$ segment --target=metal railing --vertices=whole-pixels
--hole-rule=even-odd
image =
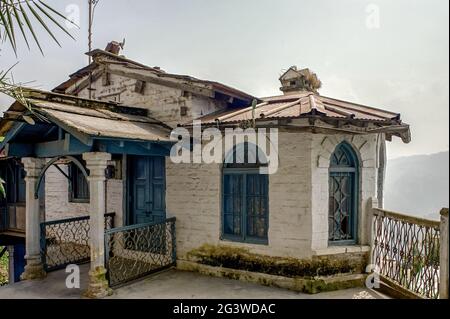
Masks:
[[[105,261],[109,285],[112,287],[124,284],[164,269],[174,266],[176,262],[176,250],[175,217],[158,222],[136,225],[107,230],[105,233]]]
[[[80,264],[89,262],[90,258],[89,233],[90,227],[89,223],[90,216],[72,218],[41,223],[41,255],[45,270],[50,271],[61,269],[70,264]],[[114,227],[114,219],[115,213],[105,214],[105,229],[110,229]]]
[[[373,207],[372,212],[372,263],[377,267],[376,271],[380,274],[382,278],[419,297],[426,298],[439,298],[440,270],[440,222],[400,214],[379,209]]]

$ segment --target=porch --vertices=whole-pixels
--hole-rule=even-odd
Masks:
[[[370,289],[364,288],[356,288],[313,295],[299,293],[287,290],[239,281],[221,278],[216,278],[193,273],[174,270],[168,270],[154,275],[137,282],[115,289],[114,295],[106,298],[121,299],[209,299],[213,298],[224,299],[348,299],[356,298],[365,299],[384,299],[389,297]],[[89,265],[81,265],[81,284],[79,289],[67,289],[65,282],[68,274],[63,270],[52,272],[43,281],[27,281],[0,288],[0,299],[37,299],[41,298],[64,299],[77,299],[82,298],[82,292],[86,290],[88,286],[87,274],[89,270]],[[45,291],[45,296],[41,293]]]
[[[16,225],[20,225],[20,233],[25,237],[26,255],[26,264],[22,280],[32,280],[45,278],[48,272],[64,268],[68,265],[90,262],[89,281],[86,295],[90,297],[104,297],[112,292],[109,288],[174,264],[175,256],[175,219],[166,220],[165,201],[165,157],[171,153],[170,128],[158,121],[148,117],[148,111],[115,104],[83,99],[46,92],[29,90],[24,92],[33,111],[17,103],[11,107],[0,124],[0,129],[5,136],[0,146],[4,151],[5,159],[19,163],[24,176],[19,200],[4,203],[1,213],[0,233],[11,232]],[[53,185],[53,191],[61,198],[60,188],[69,190],[68,202],[82,208],[85,215],[68,211],[64,214],[54,214],[55,207],[48,205],[46,183],[54,181],[54,174],[47,179],[46,175],[51,169],[62,178],[67,180],[64,185]],[[19,184],[20,176],[14,173],[8,194]],[[119,211],[107,214],[110,202],[120,198],[115,206]],[[111,181],[116,181],[114,190],[107,189]],[[11,206],[23,208],[11,210]],[[68,203],[57,203],[63,207]]]

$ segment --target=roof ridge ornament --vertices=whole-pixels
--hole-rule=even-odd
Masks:
[[[292,66],[280,77],[280,81],[282,85],[280,89],[285,95],[301,92],[311,92],[319,95],[318,90],[322,87],[322,83],[318,77],[316,73],[312,72],[310,69],[306,68],[299,70],[296,66]]]

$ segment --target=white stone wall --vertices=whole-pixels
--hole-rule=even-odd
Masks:
[[[89,203],[75,203],[69,202],[69,191],[67,178],[60,173],[53,165],[47,171],[45,177],[45,221],[57,220],[75,217],[88,216],[89,214]],[[123,209],[122,205],[123,201],[123,184],[122,180],[107,180],[107,212],[115,212],[116,216],[115,221],[116,225],[122,225],[122,221]],[[67,165],[60,165],[60,168],[67,173]]]
[[[279,170],[274,174],[269,176],[269,222],[268,245],[259,245],[233,242],[220,240],[221,228],[221,196],[222,178],[221,165],[215,164],[208,165],[202,164],[173,164],[168,158],[167,163],[167,208],[169,216],[177,216],[177,246],[179,258],[184,258],[187,252],[204,244],[222,244],[250,248],[253,252],[267,255],[306,258],[318,255],[333,254],[334,248],[328,245],[328,195],[329,162],[331,154],[339,143],[346,140],[353,146],[360,159],[360,209],[358,233],[359,244],[367,244],[367,205],[370,198],[377,196],[377,169],[375,160],[377,152],[377,135],[354,137],[350,136],[287,132],[279,132]],[[355,247],[337,250],[336,252],[354,251]]]
[[[353,148],[359,159],[359,196],[358,236],[358,244],[363,245],[368,245],[367,230],[367,218],[368,214],[367,207],[369,200],[377,197],[377,183],[378,169],[377,165],[378,139],[378,135],[360,135],[356,136],[344,135],[334,135],[314,134],[312,141],[311,165],[312,179],[312,248],[315,254],[329,253],[328,236],[328,217],[329,177],[330,157],[338,145],[344,141],[348,142]]]
[[[218,101],[207,97],[194,95],[190,93],[186,93],[179,89],[173,88],[151,83],[146,83],[145,88],[142,94],[135,92],[135,88],[136,80],[122,76],[110,74],[110,84],[104,87],[102,77],[93,82],[92,87],[94,90],[91,98],[106,101],[111,101],[120,102],[124,105],[147,109],[150,111],[149,115],[173,127],[177,127],[177,124],[190,122],[194,119],[226,107],[226,101]],[[89,96],[87,88],[78,93],[78,97],[88,98]],[[180,113],[181,107],[186,107],[188,112],[182,117]]]
[[[220,241],[221,227],[221,200],[222,174],[221,165],[215,164],[174,164],[167,158],[167,209],[169,216],[177,216],[177,243],[178,255],[181,259],[191,250],[206,243],[213,244],[224,244],[250,248],[254,252],[268,255],[281,256],[306,257],[311,255],[311,218],[310,213],[311,205],[310,182],[311,134],[305,133],[282,133],[279,137],[280,164],[277,173],[269,176],[269,220],[268,245],[261,245]]]
[[[66,177],[62,175],[60,171],[58,171],[56,167],[52,166],[47,170],[45,177],[45,221],[57,220],[75,217],[85,216],[89,215],[89,203],[73,203],[69,202],[69,190],[68,181]],[[68,169],[67,165],[60,165],[60,168],[67,174]]]

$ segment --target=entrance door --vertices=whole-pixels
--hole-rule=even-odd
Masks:
[[[165,157],[155,157],[137,156],[130,158],[129,162],[130,182],[129,188],[130,192],[130,200],[129,204],[130,210],[128,225],[157,222],[164,220],[166,216],[165,193],[166,186],[165,181]]]

